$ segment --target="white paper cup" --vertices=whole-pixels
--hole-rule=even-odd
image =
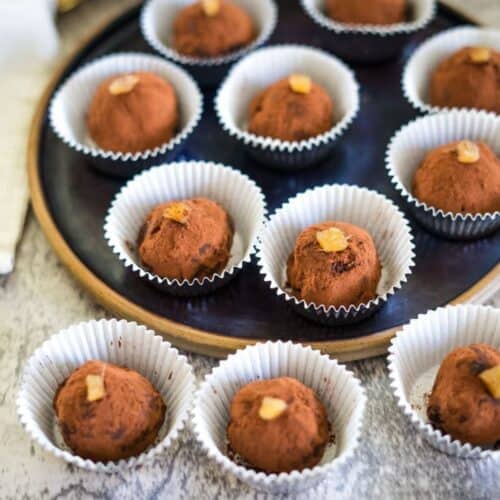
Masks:
[[[359,110],[359,88],[352,71],[338,59],[317,49],[299,45],[279,45],[258,50],[247,56],[233,68],[219,90],[215,102],[215,108],[220,122],[225,131],[261,162],[276,167],[294,169],[303,168],[321,160],[330,152],[336,140],[349,126]],[[292,73],[304,73],[311,77],[313,81],[322,86],[332,98],[334,109],[334,126],[327,132],[304,141],[283,141],[267,137],[258,136],[247,131],[249,105],[254,96],[267,87]]]
[[[45,450],[70,463],[91,471],[102,472],[113,472],[128,467],[143,465],[167,449],[180,433],[189,415],[195,384],[195,379],[191,367],[183,356],[167,342],[143,326],[130,322],[113,319],[87,322],[73,325],[53,336],[35,351],[25,366],[20,390],[16,402],[19,419],[31,438]],[[156,444],[138,456],[114,462],[96,462],[75,455],[65,444],[60,435],[53,406],[53,401],[58,388],[70,374],[88,360],[100,360],[133,369],[149,380],[162,397],[166,405],[165,421],[159,432]]]
[[[105,238],[113,251],[123,263],[126,268],[130,268],[136,274],[161,290],[175,295],[194,296],[211,292],[225,284],[250,261],[255,249],[257,238],[262,229],[266,213],[266,206],[264,196],[260,188],[245,175],[229,167],[213,163],[192,161],[167,164],[155,167],[135,177],[117,194],[108,212],[104,226]],[[173,200],[188,199],[194,197],[205,197],[217,202],[228,212],[234,224],[234,235],[229,262],[223,271],[202,279],[196,278],[192,281],[163,278],[143,268],[136,251],[136,244],[140,229],[151,209],[158,204]]]
[[[192,3],[196,0],[148,0],[142,10],[140,22],[142,34],[149,45],[157,52],[181,65],[190,72],[201,85],[210,86],[218,84],[227,72],[230,65],[251,51],[267,42],[276,27],[278,13],[276,5],[273,0],[231,0],[242,8],[251,16],[257,31],[257,36],[251,44],[238,50],[223,56],[207,58],[190,57],[178,53],[174,47],[172,28],[176,17],[181,9]]]
[[[404,94],[408,101],[418,110],[424,112],[435,112],[446,109],[431,105],[429,95],[429,87],[432,74],[440,63],[462,48],[468,46],[484,46],[493,48],[498,51],[500,50],[500,30],[472,27],[458,27],[447,30],[432,37],[419,46],[408,61],[403,72],[402,85]]]
[[[441,308],[419,316],[408,324],[395,336],[389,349],[388,363],[392,389],[396,398],[398,405],[424,439],[440,451],[462,458],[500,458],[500,450],[487,449],[455,440],[430,424],[427,418],[426,395],[431,393],[436,374],[443,360],[450,352],[459,347],[464,347],[474,343],[484,343],[500,350],[500,310],[492,307],[466,305]]]
[[[376,311],[406,282],[414,264],[414,244],[409,224],[401,212],[387,197],[374,191],[356,186],[335,184],[323,186],[308,190],[289,200],[272,215],[263,233],[258,253],[259,265],[265,280],[281,299],[289,304],[298,313],[314,321],[329,325],[336,325],[354,323],[369,317]],[[354,224],[366,230],[373,238],[382,267],[382,275],[377,288],[377,297],[364,304],[337,307],[307,302],[292,295],[286,287],[286,270],[288,257],[292,253],[297,237],[307,226],[329,220],[341,221]]]
[[[342,365],[317,351],[299,344],[278,341],[263,343],[248,347],[231,355],[207,376],[196,395],[193,416],[193,428],[197,439],[209,457],[213,459],[226,471],[230,472],[243,481],[257,488],[276,494],[290,493],[315,486],[351,457],[359,441],[366,402],[366,396],[359,380]],[[235,393],[248,383],[260,379],[269,379],[286,375],[295,378],[316,392],[325,407],[336,440],[327,447],[321,463],[313,468],[289,473],[269,474],[238,465],[227,456],[226,432],[230,417],[230,406]]]
[[[155,163],[174,157],[179,147],[195,129],[201,117],[203,109],[203,99],[197,84],[185,71],[173,64],[155,56],[138,53],[121,53],[100,58],[84,66],[66,80],[56,92],[50,104],[49,119],[54,132],[66,145],[88,157],[94,166],[105,173],[116,176],[128,177]],[[86,122],[86,115],[92,98],[99,84],[104,80],[114,75],[138,71],[151,72],[169,81],[174,88],[177,95],[180,118],[179,131],[173,139],[157,148],[135,153],[114,152],[102,150],[90,139]]]
[[[412,15],[410,22],[399,23],[390,25],[372,25],[350,24],[337,22],[325,14],[325,0],[300,0],[305,11],[316,24],[329,32],[330,36],[329,48],[341,57],[350,60],[362,62],[379,62],[395,56],[403,49],[404,45],[412,35],[421,30],[434,18],[436,10],[436,0],[410,0]]]
[[[427,153],[433,149],[451,142],[463,140],[483,141],[490,146],[497,156],[500,156],[500,117],[492,113],[472,110],[452,110],[416,119],[398,130],[389,143],[386,155],[386,166],[392,182],[408,205],[415,218],[428,230],[440,236],[455,239],[475,239],[490,234],[500,228],[500,212],[480,214],[456,214],[429,206],[412,196],[412,186],[415,173]]]

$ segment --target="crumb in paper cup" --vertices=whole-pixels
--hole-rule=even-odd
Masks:
[[[397,56],[402,50],[411,37],[426,27],[436,15],[436,0],[409,0],[409,19],[405,22],[387,25],[351,24],[338,22],[330,18],[325,12],[325,0],[301,0],[302,7],[314,23],[324,30],[328,31],[329,41],[329,49],[345,59],[360,62],[371,63],[380,62]]]
[[[183,55],[176,51],[174,47],[172,32],[172,27],[175,19],[180,10],[193,2],[193,0],[148,0],[144,5],[140,19],[141,30],[145,40],[155,51],[179,64],[193,75],[196,80],[203,86],[213,86],[219,83],[233,63],[248,53],[266,43],[272,34],[277,24],[278,10],[274,0],[232,0],[250,14],[257,30],[256,38],[247,46],[233,52],[217,57],[200,58]]]
[[[454,349],[476,343],[484,343],[500,350],[500,310],[489,306],[462,305],[439,308],[420,315],[405,326],[393,339],[389,349],[388,364],[391,387],[399,407],[409,419],[413,427],[427,442],[440,451],[461,458],[483,459],[488,458],[500,459],[500,450],[492,448],[480,447],[454,440],[451,436],[432,426],[427,420],[427,404],[437,372],[444,358]]]
[[[203,98],[195,81],[181,68],[156,56],[139,53],[122,53],[102,57],[87,64],[70,76],[59,88],[52,99],[49,110],[49,121],[54,132],[67,146],[88,158],[93,166],[106,174],[119,177],[129,177],[154,164],[175,156],[180,148],[198,125],[203,111]],[[180,117],[179,131],[170,141],[150,150],[134,153],[106,151],[96,146],[89,136],[86,121],[87,111],[96,89],[102,81],[112,76],[137,71],[151,72],[169,81],[175,90],[178,102]]]
[[[308,190],[289,200],[271,216],[263,232],[258,253],[259,266],[264,279],[280,298],[291,306],[295,311],[309,319],[330,326],[354,323],[369,317],[385,304],[389,298],[401,288],[411,274],[415,259],[413,238],[408,221],[396,206],[382,194],[356,186],[336,184],[323,186]],[[327,220],[333,220],[347,222],[365,229],[373,238],[382,267],[382,276],[377,289],[378,296],[366,303],[339,307],[310,303],[291,294],[286,287],[286,269],[288,257],[292,253],[297,237],[306,227]]]
[[[120,190],[113,201],[106,217],[104,229],[105,237],[111,249],[123,263],[125,267],[130,269],[138,276],[162,291],[181,296],[195,296],[209,293],[226,284],[250,261],[255,251],[258,237],[263,227],[267,210],[264,196],[257,184],[245,175],[230,167],[215,163],[188,161],[161,165],[144,172],[134,178]],[[190,199],[194,197],[205,197],[217,202],[227,211],[234,224],[234,234],[230,259],[224,270],[202,279],[186,280],[169,279],[152,273],[142,265],[136,250],[136,243],[140,230],[148,213],[158,204],[174,200]]]
[[[132,322],[102,319],[73,325],[53,336],[37,349],[28,361],[24,369],[21,385],[16,402],[18,416],[23,426],[34,441],[46,451],[71,464],[94,472],[114,472],[148,463],[167,449],[177,438],[189,416],[195,384],[195,378],[187,359],[167,342],[145,327]],[[157,441],[148,449],[137,456],[115,462],[97,462],[77,456],[66,446],[60,434],[53,406],[53,401],[58,388],[71,373],[89,360],[100,360],[135,370],[149,380],[162,397],[166,406],[165,422],[160,429]]]
[[[500,156],[500,117],[494,113],[472,110],[451,110],[419,118],[401,127],[392,138],[386,151],[386,167],[392,183],[404,200],[414,216],[424,228],[441,237],[459,240],[470,240],[490,235],[500,228],[500,211],[480,214],[467,213],[467,214],[447,212],[420,201],[412,195],[412,185],[416,170],[428,152],[435,148],[452,142],[464,140],[481,141],[487,144],[497,156]]]
[[[359,443],[366,400],[365,392],[359,380],[342,365],[317,351],[299,344],[278,341],[258,344],[238,351],[219,364],[205,379],[196,395],[193,413],[193,430],[204,451],[223,469],[250,485],[273,494],[289,494],[314,487],[319,484],[334,470],[346,463],[351,457]],[[249,382],[286,376],[295,378],[314,391],[323,403],[335,438],[328,446],[321,462],[316,467],[288,473],[269,474],[246,467],[232,455],[228,455],[226,433],[231,402],[236,392]]]
[[[444,31],[430,38],[420,45],[407,62],[403,72],[402,81],[403,92],[407,100],[420,112],[432,113],[447,109],[430,104],[429,89],[432,73],[442,61],[449,57],[462,48],[468,46],[480,46],[491,47],[500,52],[500,30],[477,27],[463,26]]]
[[[317,49],[300,45],[277,45],[255,51],[234,66],[221,86],[215,100],[215,110],[222,128],[249,153],[262,163],[276,168],[297,169],[307,167],[324,159],[331,151],[339,137],[346,131],[358,113],[359,107],[359,86],[352,71],[337,58]],[[331,97],[334,107],[334,124],[330,130],[318,136],[302,141],[283,141],[250,133],[247,128],[248,122],[248,109],[252,98],[264,89],[279,80],[295,73],[307,74],[313,81],[322,86]]]

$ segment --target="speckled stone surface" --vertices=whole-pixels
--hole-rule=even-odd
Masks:
[[[204,498],[235,498],[248,499],[266,497],[222,472],[202,454],[188,429],[171,450],[146,467],[112,475],[101,475],[78,470],[44,452],[31,442],[19,423],[15,411],[15,398],[24,364],[33,351],[45,340],[60,329],[73,323],[106,316],[105,311],[95,304],[61,265],[50,248],[33,216],[29,214],[13,274],[0,281],[0,498],[67,499],[107,498],[111,499]],[[417,436],[397,408],[390,391],[385,359],[378,359],[348,364],[360,378],[367,389],[368,403],[363,432],[363,441],[353,459],[318,490],[304,494],[301,498],[395,498],[461,498],[484,499],[498,498],[498,486],[500,482],[500,464],[454,459],[435,451]],[[62,27],[65,53],[90,27],[80,20],[86,18],[96,22],[106,14],[132,4],[135,0],[101,0],[90,2],[64,20]],[[199,381],[218,361],[189,354]],[[494,301],[500,306],[500,295]]]

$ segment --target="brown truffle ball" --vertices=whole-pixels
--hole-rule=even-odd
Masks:
[[[334,20],[341,23],[354,24],[387,25],[405,22],[407,5],[406,0],[325,0],[325,6],[327,15]]]
[[[153,271],[157,275],[171,279],[185,280],[201,279],[222,271],[229,260],[233,237],[233,226],[229,215],[217,202],[204,198],[194,198],[196,199],[169,202],[156,206],[148,215],[138,239],[138,251],[142,264]]]
[[[436,427],[451,435],[455,439],[476,445],[491,445],[500,440],[500,400],[493,398],[479,377],[481,372],[500,364],[500,352],[485,344],[475,344],[467,347],[459,348],[450,353],[443,361],[436,378],[428,404],[427,413],[430,422]]]
[[[154,74],[146,72],[139,72],[125,75],[116,75],[103,81],[98,87],[91,101],[87,117],[87,125],[91,139],[101,148],[108,151],[127,153],[133,153],[155,148],[171,140],[174,136],[178,127],[179,115],[176,94],[171,84],[162,78]]]
[[[69,376],[60,387],[54,399],[54,407],[65,443],[79,456],[96,461],[114,461],[138,455],[153,444],[164,421],[166,408],[162,398],[149,381],[137,372],[111,364],[99,361],[88,361]],[[102,377],[104,393],[101,398],[96,399],[89,387],[88,375]]]
[[[373,239],[366,231],[352,224],[334,221],[328,221],[310,226],[301,232],[297,238],[294,249],[288,260],[287,267],[287,279],[294,295],[301,299],[320,305],[340,307],[365,303],[377,296],[376,290],[381,276],[381,266]],[[318,234],[330,228],[338,228],[346,237],[345,249],[338,251],[324,251],[318,240]]]
[[[440,63],[432,74],[430,84],[430,100],[432,105],[441,107],[476,108],[500,113],[500,52],[491,49],[475,47],[465,47]]]
[[[187,56],[204,58],[221,56],[237,50],[248,45],[254,40],[256,31],[252,20],[248,13],[239,6],[229,1],[221,0],[219,9],[215,14],[207,15],[202,1],[196,2],[182,9],[175,19],[173,27],[175,49],[180,53]]]
[[[262,91],[252,99],[249,109],[249,119],[248,130],[255,135],[289,141],[299,141],[308,139],[326,132],[332,128],[334,122],[333,113],[333,104],[331,98],[325,90],[314,82],[310,82],[310,91],[306,93],[295,92],[290,84],[291,76],[278,81]]]
[[[287,377],[280,377],[275,379],[256,381],[248,384],[238,391],[233,399],[230,412],[231,418],[227,432],[230,447],[252,466],[269,473],[289,472],[313,467],[320,462],[329,439],[329,424],[324,406],[313,391],[295,379]],[[268,403],[268,397],[278,401],[278,408],[262,409],[263,405]]]
[[[462,141],[452,143],[436,148],[428,153],[416,171],[413,184],[413,193],[416,198],[430,206],[441,209],[445,212],[474,214],[492,212],[500,210],[500,161],[486,144],[479,142]],[[464,163],[460,156],[461,148],[468,148],[479,154],[477,161],[469,163]]]

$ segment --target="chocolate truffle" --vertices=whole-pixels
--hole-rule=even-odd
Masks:
[[[335,21],[342,23],[352,24],[388,25],[405,22],[407,5],[405,0],[325,0],[325,6],[327,15]]]
[[[227,212],[217,203],[204,197],[187,200],[172,201],[155,206],[148,215],[138,238],[138,251],[142,264],[156,274],[170,279],[185,280],[201,279],[222,271],[229,260],[233,237],[233,224]]]
[[[295,74],[280,80],[263,90],[252,99],[249,108],[249,117],[248,130],[255,135],[289,141],[301,141],[317,136],[330,130],[334,124],[332,99],[322,87],[315,83],[306,75]]]
[[[365,303],[376,297],[376,291],[381,275],[381,267],[375,245],[370,235],[364,230],[352,224],[335,221],[328,221],[309,226],[299,234],[287,264],[287,280],[293,294],[300,299],[320,305],[340,307]]]
[[[295,379],[287,377],[251,382],[238,391],[232,401],[230,412],[230,421],[227,432],[230,448],[251,466],[269,473],[289,472],[313,467],[320,462],[330,436],[328,419],[323,405],[313,391]]]
[[[477,108],[500,113],[500,52],[484,47],[465,47],[440,63],[432,74],[430,84],[430,100],[432,105],[442,107]]]
[[[175,134],[178,126],[179,116],[176,94],[171,84],[164,79],[152,73],[146,72],[138,72],[122,75],[116,75],[103,81],[98,87],[91,101],[87,117],[87,125],[91,139],[101,148],[108,151],[127,153],[133,153],[155,148],[171,140]]]
[[[153,444],[164,421],[166,408],[162,398],[149,381],[135,371],[100,361],[88,361],[69,376],[60,387],[54,399],[54,407],[65,443],[79,456],[93,460],[105,462],[128,458],[141,453]]]
[[[228,0],[201,0],[187,6],[180,11],[174,22],[173,29],[175,49],[180,53],[187,56],[205,58],[221,56],[237,50],[248,45],[254,40],[256,31],[252,20],[248,13],[239,6]]]
[[[462,442],[477,445],[492,445],[500,440],[500,393],[494,391],[500,389],[500,371],[500,352],[485,344],[474,344],[469,346],[456,349],[445,358],[440,367],[428,402],[427,413],[430,422],[436,427]],[[488,386],[488,381],[493,381],[493,386]]]
[[[416,198],[430,206],[441,209],[445,212],[460,213],[472,213],[470,214],[493,212],[500,210],[500,161],[486,144],[481,142],[461,141],[441,146],[429,152],[416,171],[413,184],[413,193]]]

